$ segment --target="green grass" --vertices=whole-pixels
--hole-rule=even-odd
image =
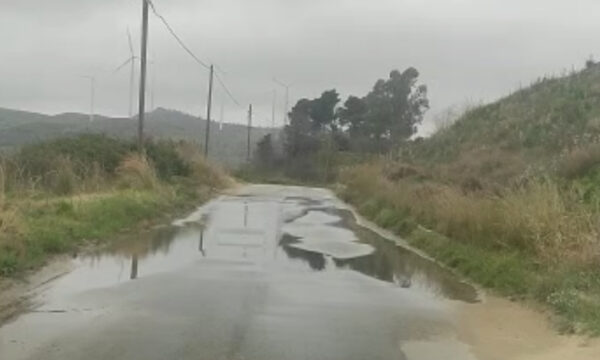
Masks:
[[[169,186],[160,191],[140,190],[117,190],[95,197],[77,197],[65,198],[55,201],[40,202],[24,206],[19,212],[24,229],[16,241],[19,245],[0,249],[0,275],[12,275],[21,271],[38,267],[51,255],[72,251],[86,243],[97,243],[124,230],[145,222],[163,218],[200,200],[198,195],[186,188],[179,189]]]
[[[195,144],[169,141],[150,141],[145,144],[146,156],[142,157],[131,151],[137,147],[133,141],[120,140],[98,135],[85,135],[79,137],[58,139],[53,141],[29,145],[12,154],[0,157],[0,276],[16,275],[25,270],[38,267],[51,255],[73,251],[83,244],[100,242],[124,230],[168,215],[193,203],[197,203],[216,189],[226,187],[230,180],[223,171],[207,162]]]

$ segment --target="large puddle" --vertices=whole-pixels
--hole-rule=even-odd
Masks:
[[[175,271],[197,261],[241,262],[265,268],[267,264],[270,271],[282,268],[320,272],[331,272],[350,269],[379,280],[407,289],[431,294],[436,297],[472,302],[477,301],[477,293],[473,287],[461,281],[439,265],[404,248],[368,229],[357,224],[355,218],[349,210],[339,208],[329,201],[323,202],[307,198],[295,197],[277,201],[230,196],[220,199],[218,207],[208,205],[171,226],[151,231],[138,238],[122,239],[101,251],[74,259],[75,269],[58,280],[48,284],[35,301],[35,305],[46,305],[63,296],[96,288],[108,287],[139,278],[163,272]]]
[[[368,313],[372,300],[383,299],[378,306],[393,309],[399,303],[394,294],[406,294],[418,309],[429,301],[452,301],[477,302],[476,290],[433,262],[423,258],[368,229],[357,224],[351,212],[332,196],[285,196],[270,192],[259,194],[223,196],[170,226],[148,231],[135,238],[119,239],[102,250],[73,259],[73,270],[37,290],[29,312],[0,329],[0,357],[23,358],[26,353],[35,350],[32,344],[44,343],[57,325],[55,316],[68,313],[79,315],[60,319],[73,328],[99,316],[110,317],[112,307],[135,305],[131,309],[156,306],[168,288],[183,283],[178,291],[184,294],[193,283],[184,283],[191,277],[204,284],[201,290],[192,289],[187,298],[201,298],[213,296],[207,289],[214,288],[214,294],[230,289],[230,283],[260,277],[265,285],[260,285],[260,293],[270,294],[268,317],[258,322],[262,328],[284,328],[275,332],[275,337],[297,328],[298,320],[284,326],[266,319],[280,316],[280,302],[286,303],[285,308],[311,306],[310,316],[300,316],[301,310],[294,311],[300,319],[315,316],[314,322],[335,315],[313,293],[330,293],[328,301],[336,304],[332,309],[361,306]],[[241,298],[257,299],[256,290],[246,291],[244,281],[239,289]],[[390,321],[389,328],[398,333],[397,325],[383,312],[376,310],[381,322]],[[228,296],[210,301],[216,309],[232,300]],[[164,313],[172,310],[169,299],[153,312]],[[187,306],[186,296],[174,294],[172,298],[182,302],[181,309]],[[218,322],[227,323],[229,314],[225,309]],[[403,330],[407,339],[414,337],[408,330]],[[402,317],[411,317],[410,310]],[[361,286],[363,276],[367,282]],[[73,318],[73,326],[67,323]],[[165,282],[161,278],[172,279]]]

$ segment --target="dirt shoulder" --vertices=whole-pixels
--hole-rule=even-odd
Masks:
[[[4,323],[28,308],[31,305],[30,300],[43,286],[69,272],[72,268],[72,264],[68,256],[63,255],[56,257],[46,265],[40,269],[32,272],[19,279],[13,278],[0,278],[0,324]]]
[[[578,335],[560,335],[551,321],[552,314],[547,311],[543,311],[541,306],[523,301],[516,302],[488,293],[477,285],[472,283],[477,288],[481,302],[472,304],[460,302],[456,302],[456,320],[457,332],[461,341],[470,346],[471,350],[479,360],[562,360],[566,359],[589,360],[598,360],[600,352],[600,339],[593,339]],[[353,212],[359,225],[366,227],[430,260],[436,261],[422,251],[412,246],[406,241],[390,231],[383,229],[359,214],[353,206],[348,205],[348,209]]]
[[[479,360],[563,360],[567,359],[588,360],[595,360],[599,358],[600,350],[600,340],[587,338],[582,336],[559,335],[548,320],[548,315],[523,303],[512,302],[502,298],[486,295],[483,302],[475,304],[457,304],[457,328],[460,340],[470,345],[473,352]]]

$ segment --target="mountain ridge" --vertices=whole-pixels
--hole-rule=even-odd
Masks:
[[[69,136],[75,136],[88,133],[99,133],[118,138],[127,139],[137,136],[137,118],[113,117],[98,115],[94,115],[94,121],[90,123],[88,114],[73,112],[67,112],[53,115],[49,115],[30,111],[5,108],[0,108],[0,150],[10,151],[24,145]],[[205,138],[206,120],[177,110],[158,108],[145,114],[145,135],[150,138],[184,140],[202,144]],[[211,137],[210,152],[218,163],[228,167],[236,167],[244,163],[247,158],[247,127],[241,124],[223,123],[223,127],[213,126],[210,131]],[[278,129],[253,127],[251,135],[252,149],[265,134],[278,132]]]

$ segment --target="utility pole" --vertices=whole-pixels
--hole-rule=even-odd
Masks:
[[[156,72],[156,62],[152,60],[151,64],[152,76],[151,82],[150,97],[150,108],[152,111],[155,110],[155,92]]]
[[[92,123],[94,119],[95,109],[94,110],[95,104],[95,77],[93,76],[80,76],[89,80],[90,80],[90,106],[89,119],[89,123]]]
[[[219,127],[219,131],[222,131],[223,127],[224,117],[224,104],[223,100],[221,100],[220,109],[220,114]]]
[[[284,118],[284,126],[288,124],[289,120],[288,117],[289,117],[288,113],[289,105],[289,86],[285,86],[285,99]]]
[[[208,157],[209,149],[210,123],[211,119],[212,97],[213,87],[214,67],[211,63],[210,69],[208,98],[207,107],[206,127],[205,140],[205,144],[204,153],[205,157]]]
[[[130,59],[131,64],[130,69],[130,74],[129,97],[129,118],[133,118],[134,107],[133,103],[134,95],[135,67],[136,59],[133,47],[132,39],[131,38],[131,34],[128,27],[127,31],[129,48],[130,50]]]
[[[93,77],[91,77],[91,92],[90,117],[90,123],[92,123],[94,119],[95,113],[95,78]]]
[[[139,104],[138,133],[138,150],[141,155],[144,151],[144,122],[146,87],[147,54],[148,28],[148,13],[149,7],[148,0],[142,0],[143,4],[143,9],[141,52],[141,68],[140,81]]]
[[[251,138],[252,118],[252,104],[249,105],[248,115],[247,136],[247,162],[250,163],[251,157]]]
[[[273,95],[271,120],[272,124],[272,128],[275,128],[275,116],[276,98],[277,94],[275,89],[273,89]]]

